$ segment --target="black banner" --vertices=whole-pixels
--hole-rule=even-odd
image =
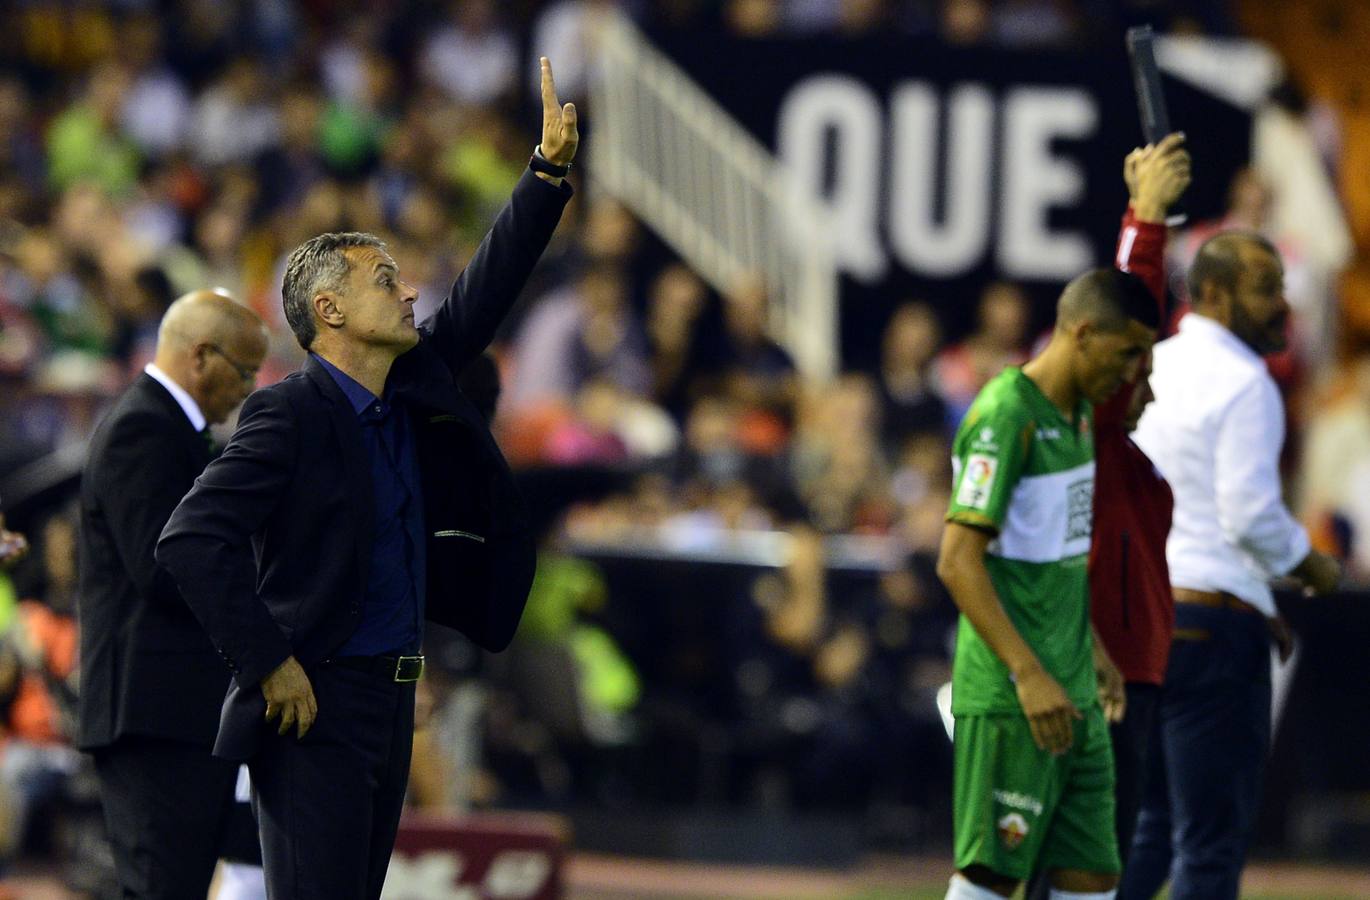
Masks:
[[[870,366],[884,322],[895,304],[907,298],[927,299],[939,309],[952,337],[972,327],[975,301],[982,286],[999,278],[1023,283],[1035,300],[1035,326],[1047,327],[1059,288],[1082,270],[1111,261],[1126,194],[1121,175],[1123,157],[1143,140],[1123,42],[1113,55],[950,48],[928,39],[839,41],[832,38],[748,41],[665,33],[653,37],[714,97],[812,186],[825,205],[843,278],[843,358],[848,365]],[[1249,157],[1250,115],[1176,79],[1164,80],[1173,126],[1188,133],[1196,178],[1185,205],[1197,221],[1222,212],[1229,180]]]

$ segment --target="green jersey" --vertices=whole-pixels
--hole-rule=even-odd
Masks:
[[[990,578],[1010,619],[1046,669],[1082,710],[1098,702],[1089,616],[1087,565],[1091,539],[1094,466],[1091,406],[1083,399],[1070,422],[1020,369],[1010,366],[981,390],[957,433],[953,447],[953,490],[947,521],[994,531],[985,559]],[[953,670],[953,713],[960,715],[1021,711],[1007,668],[964,616],[960,618]]]

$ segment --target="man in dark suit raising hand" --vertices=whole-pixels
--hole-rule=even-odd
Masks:
[[[208,425],[223,422],[250,391],[267,348],[267,334],[257,315],[225,295],[203,289],[173,302],[160,324],[155,359],[118,400],[93,434],[81,488],[79,562],[80,687],[77,744],[93,755],[123,897],[176,899],[205,896],[233,814],[237,765],[210,755],[229,674],[169,577],[154,562],[154,546],[171,513],[211,459]]]
[[[506,647],[520,618],[534,569],[534,543],[511,474],[479,412],[455,385],[458,374],[488,344],[550,239],[572,190],[563,180],[579,143],[575,108],[557,101],[549,63],[542,62],[543,136],[509,202],[438,310],[416,328],[412,311],[417,292],[405,282],[381,239],[365,233],[317,235],[290,254],[283,284],[284,316],[309,356],[302,370],[252,396],[229,445],[172,515],[156,551],[235,675],[223,709],[215,754],[248,761],[270,895],[274,898],[377,898],[381,892],[407,783],[424,619],[455,627],[486,650]]]

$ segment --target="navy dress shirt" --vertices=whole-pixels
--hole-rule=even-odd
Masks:
[[[426,570],[426,550],[421,484],[413,430],[404,407],[385,397],[380,398],[329,362],[314,354],[344,393],[358,417],[372,477],[375,515],[372,556],[359,627],[334,656],[357,656],[408,654],[416,652],[421,644]]]

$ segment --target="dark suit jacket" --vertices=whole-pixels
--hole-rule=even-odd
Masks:
[[[242,760],[254,754],[263,724],[264,702],[258,683],[292,654],[307,668],[332,655],[357,628],[369,569],[374,515],[370,474],[357,418],[344,395],[320,364],[310,359],[302,371],[253,394],[245,404],[232,440],[173,514],[157,547],[157,559],[171,572],[235,677],[224,703],[215,754]],[[571,192],[569,184],[557,189],[526,172],[492,229],[436,313],[420,325],[420,343],[396,361],[388,379],[397,401],[405,404],[415,428],[428,536],[426,618],[460,630],[479,646],[496,651],[508,646],[521,615],[534,569],[535,548],[512,476],[482,417],[456,386],[455,377],[490,341],[552,235]]]
[[[144,373],[128,388],[94,432],[82,481],[80,511],[78,616],[80,636],[80,682],[77,744],[84,749],[98,748],[126,735],[154,736],[189,742],[208,750],[217,731],[217,705],[228,685],[229,674],[169,576],[154,565],[154,548],[160,533],[176,506],[210,460],[209,448],[167,389]]]

